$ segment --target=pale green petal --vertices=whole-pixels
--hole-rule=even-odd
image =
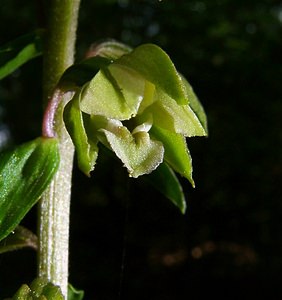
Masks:
[[[153,126],[150,132],[151,135],[163,143],[165,149],[164,160],[171,166],[173,170],[180,174],[189,180],[193,187],[195,186],[192,176],[192,159],[189,152],[184,136],[156,126]]]
[[[141,76],[135,71],[129,68],[123,66],[119,66],[112,63],[108,68],[111,74],[115,79],[125,100],[127,105],[132,112],[132,118],[136,115],[140,105],[143,101],[145,89],[145,79]]]
[[[94,115],[98,115],[113,119],[127,120],[136,115],[141,102],[143,98],[145,82],[145,80],[134,71],[125,67],[118,67],[112,64],[108,67],[98,72],[96,76],[91,80],[87,88],[85,89],[81,99],[81,110],[86,113]]]
[[[197,116],[199,120],[203,126],[206,132],[206,134],[208,133],[207,118],[203,107],[201,103],[195,93],[192,87],[188,81],[182,76],[183,77],[181,77],[184,84],[185,90],[187,94],[187,97],[189,101],[189,105],[194,112]]]
[[[140,74],[143,78],[147,80],[162,90],[166,93],[178,103],[183,105],[188,104],[188,99],[187,99],[184,86],[180,76],[171,60],[167,54],[159,47],[155,45],[151,44],[145,44],[136,48],[128,54],[124,55],[118,59],[112,64],[115,64],[125,66],[134,70]]]
[[[153,122],[155,125],[174,132],[182,134],[187,137],[198,136],[205,136],[206,132],[196,115],[190,107],[189,105],[180,105],[178,104],[166,94],[158,90],[156,96],[158,100],[152,106],[147,109],[153,116]]]
[[[150,173],[157,168],[159,164],[163,161],[164,150],[163,146],[161,142],[150,139],[149,134],[145,131],[139,131],[133,135],[130,132],[126,127],[122,126],[118,126],[118,124],[114,122],[109,122],[110,124],[104,129],[99,129],[105,136],[111,148],[116,154],[123,163],[128,170],[130,176],[136,178],[141,175]]]
[[[143,113],[144,110],[151,105],[157,100],[155,96],[155,92],[156,90],[155,85],[148,81],[145,82],[145,83],[143,100],[142,101],[139,108],[138,113],[139,114]]]
[[[71,101],[69,101],[64,110],[64,119],[65,125],[72,140],[75,147],[76,153],[79,169],[83,172],[88,176],[90,176],[90,172],[94,170],[94,168],[98,155],[98,141],[95,136],[89,137],[87,130],[87,124],[91,121],[87,120],[91,117],[89,115],[85,115],[85,118],[80,108],[80,99],[81,93],[77,92],[74,96]]]

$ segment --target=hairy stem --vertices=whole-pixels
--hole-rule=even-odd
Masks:
[[[62,116],[64,102],[68,100],[65,98],[60,104],[55,116],[54,123],[54,134],[58,137],[60,145],[60,167],[53,181],[41,199],[39,206],[39,240],[38,263],[38,275],[61,287],[63,294],[67,299],[68,269],[69,222],[69,216],[71,188],[71,181],[73,157],[73,146],[64,126]],[[48,19],[46,40],[44,52],[44,66],[43,80],[44,106],[46,107],[60,77],[67,67],[73,64],[78,14],[80,0],[52,0],[48,2],[48,11],[47,15]]]

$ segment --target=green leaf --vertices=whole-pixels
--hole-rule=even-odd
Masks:
[[[159,191],[170,200],[173,204],[177,206],[184,215],[186,208],[186,203],[185,198],[182,187],[177,177],[173,171],[166,163],[161,163],[157,169],[150,174],[145,177],[153,187]]]
[[[167,54],[159,47],[155,45],[151,44],[145,44],[136,48],[128,54],[124,55],[113,63],[115,65],[126,66],[124,67],[130,68],[138,73],[145,79],[149,81],[162,90],[167,94],[179,104],[183,105],[188,104],[188,100],[186,96],[185,90],[180,76],[177,71],[174,65]]]
[[[150,132],[155,138],[163,143],[165,149],[164,158],[165,162],[167,162],[172,168],[175,171],[189,180],[193,187],[195,186],[192,176],[192,159],[189,152],[186,142],[185,138],[183,135],[169,131],[159,127],[153,125],[153,126]]]
[[[163,154],[164,150],[161,142],[154,140],[152,140],[147,132],[139,129],[133,131],[133,135],[126,127],[124,127],[120,121],[114,120],[110,120],[106,128],[100,129],[100,132],[104,133],[106,139],[110,147],[120,159],[128,170],[130,176],[136,178],[141,175],[147,174],[151,172],[156,169],[163,159]],[[143,126],[137,126],[140,128]]]
[[[0,80],[7,76],[13,72],[18,68],[30,60],[42,54],[42,40],[43,30],[38,30],[34,32],[23,36],[5,45],[0,48]]]
[[[13,297],[12,300],[64,300],[64,298],[59,287],[52,284],[44,279],[40,278],[36,278],[31,284],[30,286],[29,286],[25,284],[21,286],[21,287]]]
[[[37,236],[29,230],[21,226],[17,226],[13,232],[0,242],[0,254],[6,252],[12,251],[28,247],[35,249],[37,249],[37,242],[38,244]]]
[[[68,300],[82,300],[84,296],[84,291],[75,289],[70,283],[68,286]]]
[[[25,215],[38,200],[46,188],[49,184],[58,168],[59,162],[58,141],[54,138],[38,138],[22,145],[13,150],[7,151],[0,154],[0,241],[13,231]]]
[[[90,173],[94,168],[98,153],[97,139],[93,138],[89,140],[84,126],[84,121],[83,114],[80,109],[80,103],[81,93],[80,91],[75,94],[73,98],[66,106],[64,110],[64,122],[74,144],[77,155],[78,165],[81,171],[85,173],[89,177]],[[85,118],[89,118],[86,115]]]

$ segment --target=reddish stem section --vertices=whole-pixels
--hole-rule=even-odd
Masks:
[[[54,127],[55,119],[56,112],[59,104],[64,94],[60,89],[56,88],[48,104],[44,113],[42,127],[42,136],[45,137],[51,138],[56,136]]]

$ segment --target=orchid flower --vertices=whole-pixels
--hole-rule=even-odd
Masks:
[[[128,170],[129,176],[136,178],[142,175],[151,173],[161,164],[165,162],[176,172],[188,179],[194,187],[194,182],[192,178],[192,160],[186,142],[187,137],[207,135],[207,122],[203,108],[189,84],[183,76],[179,74],[169,57],[161,48],[152,44],[144,44],[131,51],[127,48],[123,51],[115,51],[109,52],[107,47],[100,46],[92,59],[99,61],[105,59],[104,63],[98,64],[100,68],[92,78],[84,82],[76,92],[73,98],[65,107],[64,116],[65,123],[76,148],[79,166],[82,171],[89,175],[94,168],[98,156],[99,142],[114,152]]]

